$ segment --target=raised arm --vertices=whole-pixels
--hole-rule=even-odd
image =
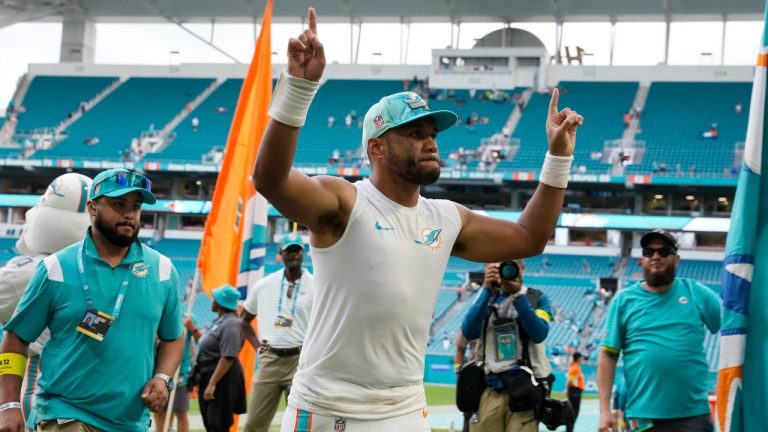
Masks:
[[[324,48],[317,35],[317,15],[313,7],[308,12],[309,27],[296,38],[290,38],[288,46],[288,71],[282,73],[278,81],[269,110],[270,120],[262,138],[253,174],[253,181],[257,191],[267,198],[284,216],[306,226],[316,235],[337,231],[341,221],[344,227],[355,196],[353,187],[345,180],[333,177],[319,176],[311,178],[300,172],[291,168],[296,152],[300,127],[304,124],[307,111],[317,89],[325,66]],[[336,238],[330,238],[331,244]]]
[[[491,262],[523,258],[540,254],[544,249],[555,228],[562,206],[576,139],[576,130],[583,122],[583,117],[568,107],[558,112],[557,106],[559,95],[558,89],[553,89],[546,125],[546,131],[549,143],[549,151],[541,172],[539,186],[517,222],[502,221],[475,213],[463,206],[457,204],[462,222],[462,228],[452,254],[472,261]]]

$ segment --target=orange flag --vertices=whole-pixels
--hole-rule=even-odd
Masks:
[[[206,221],[198,262],[201,279],[202,290],[210,296],[212,290],[226,284],[240,288],[244,299],[248,282],[253,282],[251,277],[237,278],[243,268],[247,274],[253,274],[251,250],[243,251],[243,243],[251,244],[256,233],[266,234],[266,230],[255,228],[253,221],[261,217],[266,218],[266,205],[259,205],[255,189],[252,182],[252,172],[261,138],[268,122],[267,114],[272,92],[271,27],[273,0],[267,0],[260,32],[250,67],[242,87],[229,135],[222,165],[217,181],[210,212]],[[240,356],[246,378],[246,391],[249,391],[255,354],[250,345],[245,344]],[[256,215],[257,209],[263,209],[263,214]],[[255,264],[263,268],[263,260]],[[232,429],[237,430],[237,418]]]

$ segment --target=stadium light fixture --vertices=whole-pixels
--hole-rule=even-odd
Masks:
[[[692,195],[687,195],[686,198],[686,200],[691,201],[695,200],[695,197]]]
[[[657,194],[654,197],[655,200],[660,200],[664,198],[663,195]]]

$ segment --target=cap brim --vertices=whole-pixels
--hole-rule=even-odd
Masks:
[[[112,198],[120,197],[133,192],[139,192],[142,196],[142,202],[145,204],[155,204],[157,200],[156,199],[155,195],[143,188],[137,187],[131,187],[127,188],[123,188],[96,196],[106,196]]]
[[[427,111],[423,113],[406,119],[398,123],[393,124],[389,129],[396,128],[422,118],[430,117],[434,119],[436,129],[438,133],[448,129],[454,126],[458,120],[458,116],[454,112],[446,110],[439,110],[437,111]]]

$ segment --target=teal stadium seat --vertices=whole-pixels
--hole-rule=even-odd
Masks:
[[[15,249],[15,244],[17,239],[13,238],[0,238],[0,266],[4,265],[8,261],[18,254]]]

